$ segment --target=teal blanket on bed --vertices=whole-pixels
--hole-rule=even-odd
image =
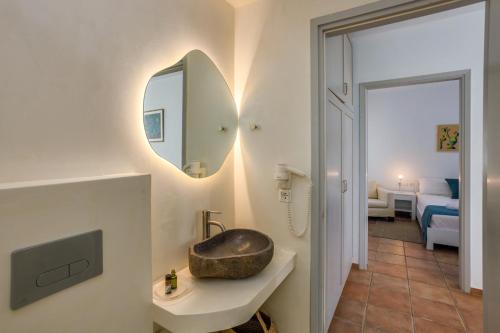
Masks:
[[[425,244],[427,241],[427,228],[430,226],[432,217],[434,215],[442,215],[455,216],[459,216],[459,209],[450,209],[445,206],[427,205],[425,209],[421,219],[422,225],[422,237]]]

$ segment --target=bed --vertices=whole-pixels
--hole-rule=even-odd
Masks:
[[[429,251],[434,249],[434,244],[439,244],[459,247],[460,241],[459,233],[460,227],[460,220],[459,216],[433,215],[431,219],[430,225],[427,229],[427,240],[426,247]],[[450,195],[443,190],[441,191],[430,191],[426,186],[420,186],[420,191],[417,195],[417,219],[422,229],[422,216],[424,213],[426,207],[430,205],[443,206],[451,205],[458,207],[458,199],[452,199]],[[429,192],[435,192],[430,195]]]

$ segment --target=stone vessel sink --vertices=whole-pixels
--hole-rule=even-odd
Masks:
[[[192,246],[189,250],[189,268],[192,275],[199,278],[211,278],[242,279],[252,276],[260,272],[268,265],[272,258],[274,253],[274,242],[266,235],[257,231],[248,229],[230,229]]]

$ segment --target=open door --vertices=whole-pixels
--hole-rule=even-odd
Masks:
[[[484,243],[484,303],[485,307],[484,314],[484,332],[498,332],[500,325],[500,316],[498,316],[498,306],[500,302],[500,287],[497,280],[500,275],[500,244],[499,240],[500,230],[500,204],[500,153],[500,133],[497,128],[500,123],[500,70],[500,40],[498,36],[500,29],[500,1],[488,1],[487,14],[488,21],[487,48],[488,48],[486,69],[487,81],[486,95],[485,129],[486,136],[485,141],[486,171],[487,180],[486,185],[486,193],[484,206],[485,210]]]

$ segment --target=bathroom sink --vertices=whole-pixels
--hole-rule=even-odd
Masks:
[[[274,245],[272,240],[266,235],[257,231],[248,229],[232,229],[223,232],[190,247],[189,252],[189,268],[192,275],[199,278],[211,278],[242,279],[255,275],[264,269],[272,259],[274,251]]]

